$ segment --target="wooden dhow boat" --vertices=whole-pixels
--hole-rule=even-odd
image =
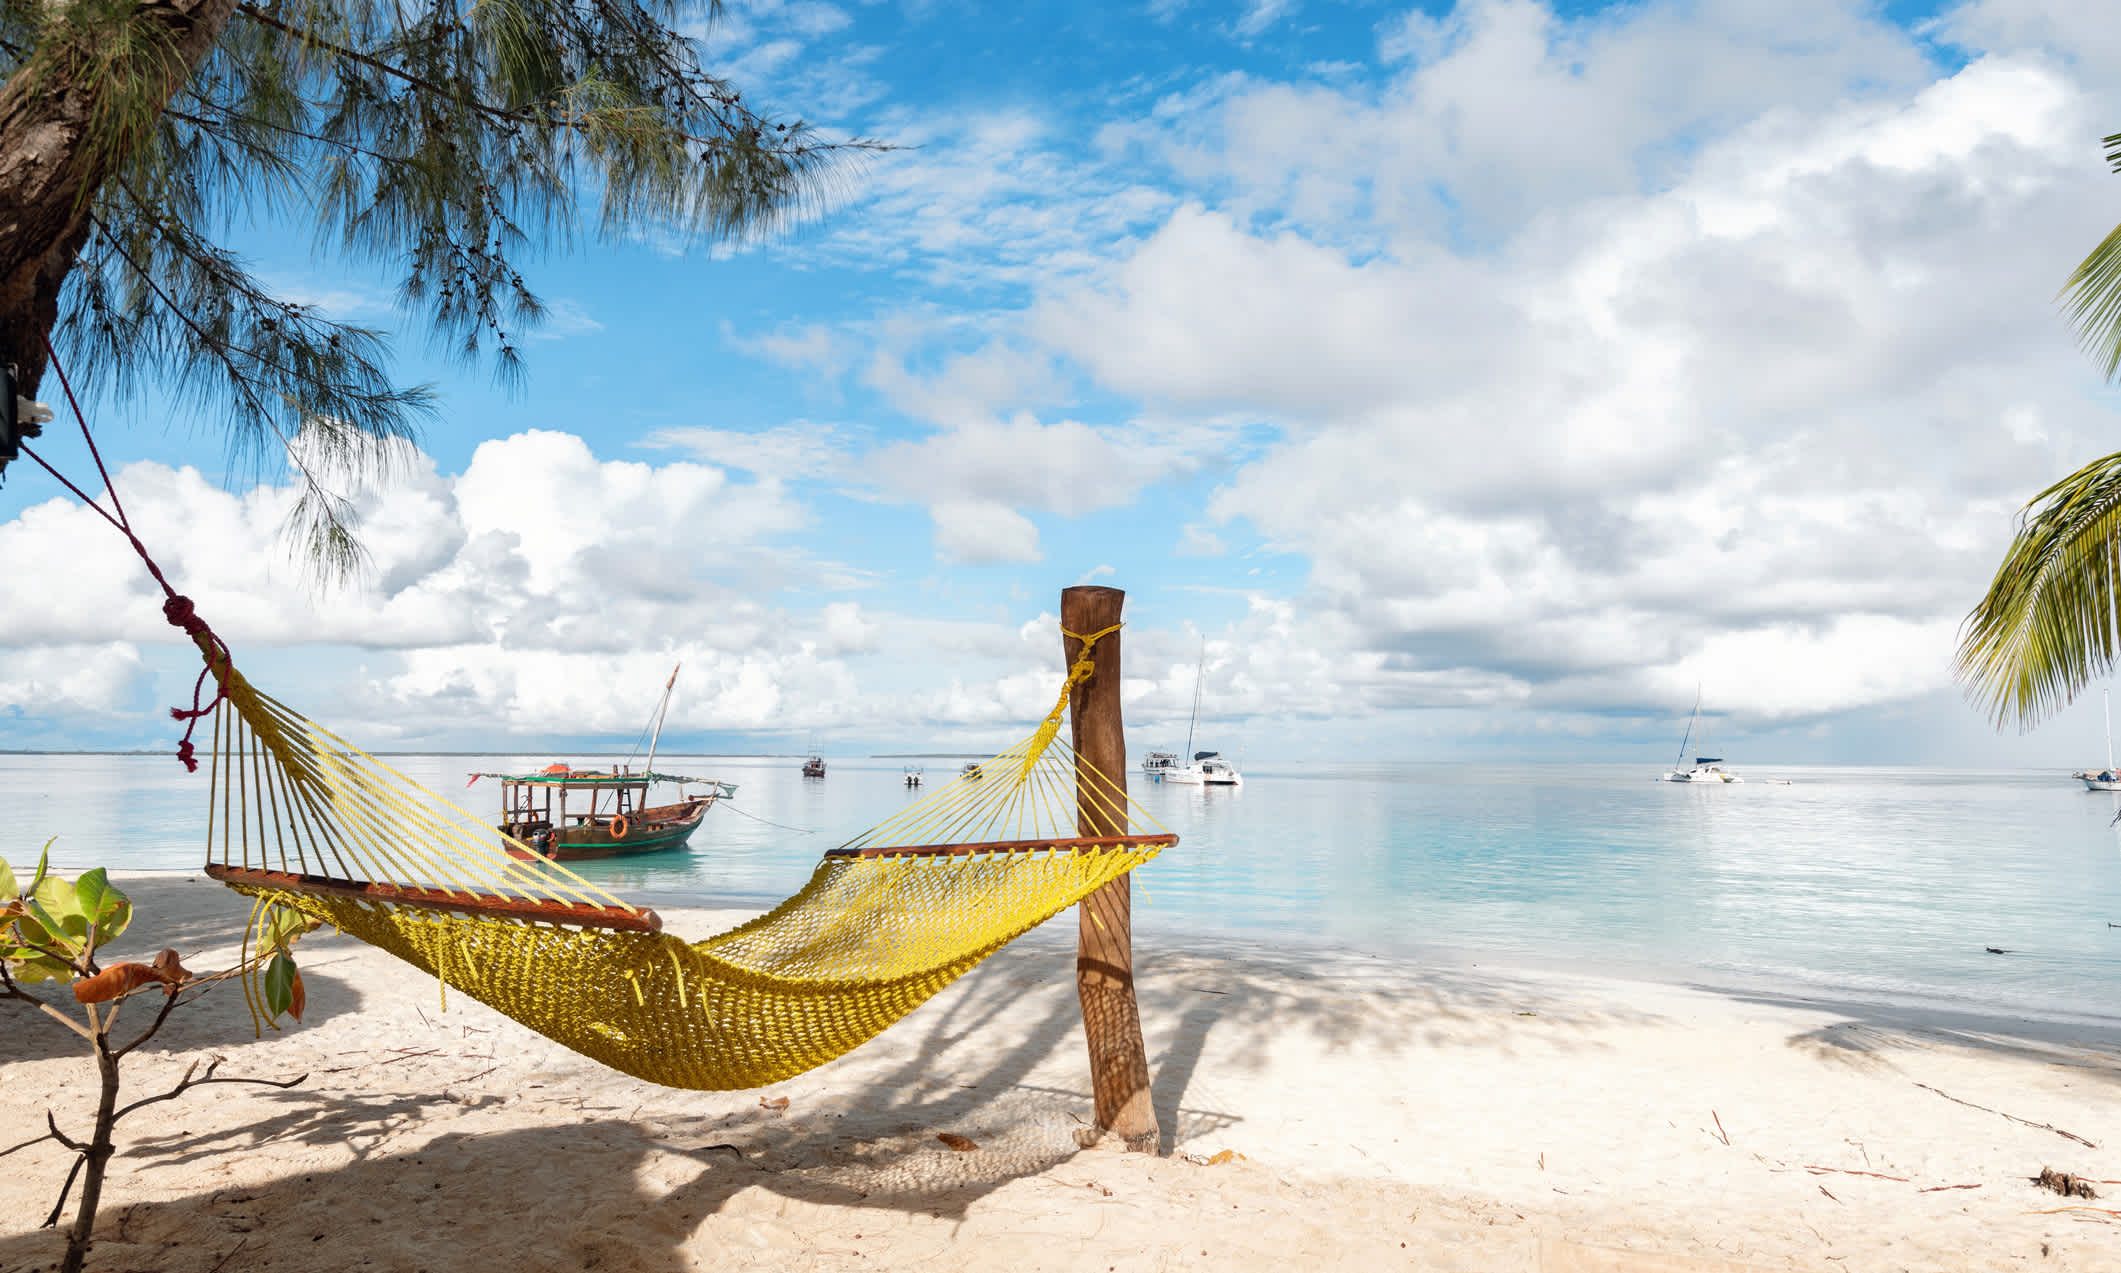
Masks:
[[[579,860],[664,851],[683,847],[712,804],[735,793],[735,784],[655,772],[653,766],[661,730],[679,668],[674,667],[655,715],[645,763],[639,773],[622,764],[607,771],[575,769],[560,763],[531,774],[475,773],[470,779],[495,778],[502,782],[503,804],[498,830],[511,841],[506,852],[519,859]],[[650,806],[649,791],[657,783],[678,784],[678,801]],[[687,793],[687,786],[705,786],[705,792]],[[577,801],[574,811],[567,809],[570,795]]]
[[[504,804],[497,830],[528,849],[510,845],[511,856],[567,861],[655,852],[682,848],[714,802],[735,794],[734,784],[619,766],[608,771],[578,770],[560,763],[531,774],[482,773],[474,776],[500,779]],[[650,787],[658,782],[680,785],[678,801],[653,806],[649,802]],[[705,786],[704,792],[686,793],[689,785]]]

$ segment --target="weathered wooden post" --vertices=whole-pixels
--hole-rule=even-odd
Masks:
[[[1108,1135],[1118,1138],[1129,1151],[1156,1152],[1159,1136],[1133,979],[1130,876],[1120,876],[1079,903],[1078,990],[1090,1059],[1096,1130],[1078,1137],[1087,1146]],[[1127,774],[1122,712],[1120,633],[1114,632],[1097,641],[1091,650],[1094,671],[1072,691],[1070,709],[1073,746],[1078,759],[1078,835],[1087,837],[1125,833],[1123,807],[1115,827],[1113,808],[1115,793],[1123,806]],[[1083,643],[1074,634],[1092,635],[1120,622],[1125,592],[1109,587],[1080,586],[1063,589],[1060,612],[1066,665],[1072,668]],[[1092,778],[1085,770],[1094,768],[1103,780]]]

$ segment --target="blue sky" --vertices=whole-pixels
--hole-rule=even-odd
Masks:
[[[1949,683],[1953,633],[2007,544],[2012,512],[2045,483],[2114,446],[2114,403],[2051,304],[2059,280],[2121,215],[2098,139],[2121,125],[2121,46],[2094,5],[2025,0],[1930,6],[1846,3],[1432,4],[1266,0],[1082,4],[732,3],[706,54],[762,101],[905,146],[849,173],[827,213],[767,244],[712,248],[656,234],[552,254],[525,274],[554,312],[525,344],[530,377],[514,397],[401,335],[399,367],[445,393],[412,477],[364,496],[378,571],[361,589],[318,597],[273,543],[281,475],[228,470],[215,431],[153,399],[97,405],[99,432],[150,538],[261,684],[373,746],[583,745],[632,736],[673,660],[687,665],[671,727],[683,746],[786,749],[817,733],[843,749],[1002,745],[1050,694],[1057,590],[1092,579],[1129,590],[1128,706],[1137,748],[1179,741],[1203,645],[1213,737],[1259,764],[1325,758],[1666,760],[1697,688],[1733,761],[2042,765],[2097,759],[2097,697],[2029,737],[1997,736]],[[188,675],[139,574],[26,466],[0,487],[0,560],[13,595],[0,623],[0,747],[154,744]],[[304,234],[252,229],[240,246],[275,284],[360,321],[399,326],[387,272],[320,261]],[[55,432],[47,453],[78,475],[81,450]]]

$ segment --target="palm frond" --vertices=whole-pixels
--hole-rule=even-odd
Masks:
[[[2093,461],[2036,496],[2021,513],[2017,533],[1989,589],[1962,625],[1954,675],[2000,727],[2013,722],[2027,730],[2067,706],[2088,682],[2113,670],[2116,654],[2114,626],[2117,554],[2121,554],[2121,453]]]

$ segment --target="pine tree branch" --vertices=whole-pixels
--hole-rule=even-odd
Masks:
[[[538,113],[533,102],[511,110],[497,106],[418,75],[363,52],[298,29],[249,4],[237,4],[236,14],[284,35],[372,69],[504,125],[588,131],[590,125],[578,117],[551,118]],[[842,150],[873,151],[891,148],[885,144],[860,138],[818,145],[789,147],[759,144],[772,125],[755,113],[742,108],[738,123],[722,113],[728,104],[701,93],[688,82],[686,73],[658,53],[659,68],[729,135],[724,137],[709,137],[674,129],[671,135],[692,145],[735,153],[747,152],[782,157],[805,157]],[[730,140],[734,137],[748,138],[749,146]]]

